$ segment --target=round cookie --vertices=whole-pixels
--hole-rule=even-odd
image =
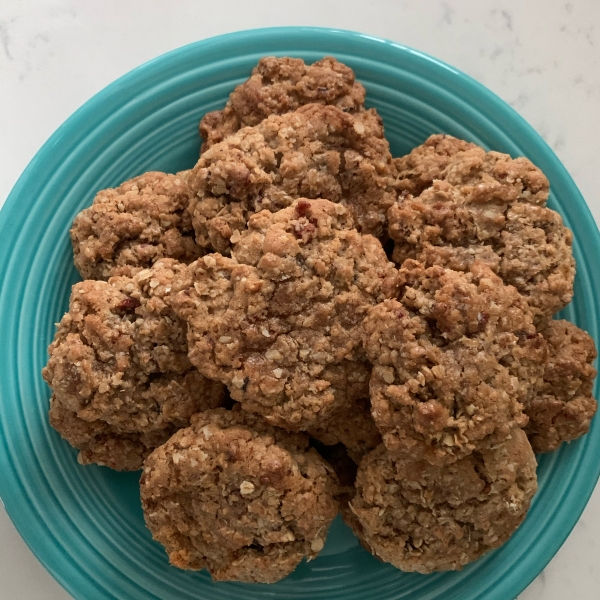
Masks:
[[[568,304],[572,298],[575,267],[572,251],[572,234],[563,224],[559,214],[544,206],[548,195],[548,182],[539,169],[525,158],[511,159],[508,155],[492,152],[447,136],[433,136],[421,147],[414,150],[399,167],[402,194],[388,213],[389,234],[394,243],[393,259],[398,265],[408,258],[414,258],[428,266],[436,264],[456,270],[466,270],[476,260],[483,261],[503,279],[504,283],[515,286],[527,299],[539,323]]]
[[[362,235],[352,228],[352,220],[345,207],[325,200],[300,199],[287,209],[274,213],[263,211],[250,218],[248,229],[234,247],[232,259],[215,254],[203,257],[185,269],[174,286],[171,302],[178,315],[188,322],[189,359],[207,377],[221,381],[227,385],[234,400],[241,402],[245,410],[261,414],[270,423],[291,430],[309,430],[344,404],[367,395],[369,368],[361,348],[362,323],[369,307],[394,293],[397,271],[387,260],[380,243],[371,236]]]
[[[266,118],[274,114],[280,115],[297,110],[302,105],[313,103],[335,106],[346,112],[364,111],[365,88],[355,78],[353,70],[331,57],[326,57],[307,66],[302,59],[285,57],[262,57],[249,78],[232,92],[224,109],[211,112],[205,115],[199,124],[200,134],[204,140],[202,151],[230,136],[243,127],[257,125]]]
[[[186,180],[186,173],[174,175],[157,172],[149,172],[125,182],[117,188],[101,190],[96,196],[92,205],[79,213],[75,218],[70,233],[73,246],[75,265],[84,279],[96,279],[107,280],[110,276],[123,274],[130,275],[136,270],[149,267],[159,258],[172,258],[189,263],[204,252],[194,242],[194,233],[188,208],[190,193]]]
[[[510,189],[517,197],[518,201],[544,206],[549,195],[549,182],[540,169],[524,157],[512,159],[509,155],[494,151],[488,152],[475,144],[446,135],[437,134],[431,136],[421,145],[415,148],[406,156],[393,160],[398,173],[397,184],[399,192],[416,196],[432,185],[434,181],[441,180],[460,187],[494,187],[506,190]]]
[[[549,354],[543,373],[543,384],[538,394],[530,401],[525,403],[525,413],[529,418],[529,422],[525,430],[535,452],[548,452],[557,449],[562,442],[574,440],[587,433],[592,419],[597,409],[597,402],[593,396],[593,387],[596,371],[592,364],[598,354],[593,340],[585,331],[564,320],[551,320],[541,332],[548,343]]]
[[[439,467],[418,459],[394,459],[382,445],[366,457],[359,467],[356,483],[357,493],[350,505],[360,522],[364,538],[375,555],[403,571],[425,573],[447,570],[458,570],[507,540],[524,519],[537,486],[535,457],[524,432],[517,427],[501,444],[481,447],[478,451],[448,466]]]
[[[132,277],[112,277],[109,282],[90,280],[75,284],[72,291],[69,311],[63,316],[54,339],[49,348],[49,361],[42,374],[53,391],[54,401],[89,424],[100,420],[121,433],[149,433],[159,430],[172,430],[188,425],[190,416],[197,411],[220,406],[224,399],[224,387],[219,383],[207,380],[189,363],[185,325],[165,302],[175,275],[184,266],[171,259],[159,260],[151,269],[141,270]],[[69,429],[61,429],[60,433],[69,440]]]
[[[387,141],[383,138],[380,120],[373,114],[354,115],[346,113],[336,107],[311,104],[284,115],[273,115],[255,126],[245,128],[204,152],[191,173],[189,184],[193,194],[190,205],[197,244],[221,253],[228,253],[252,215],[264,209],[274,212],[287,207],[297,198],[323,198],[345,205],[351,212],[359,231],[379,236],[385,235],[386,213],[395,201],[394,169]]]
[[[164,445],[154,451],[146,460],[141,481],[141,496],[146,522],[155,540],[165,546],[171,564],[183,569],[207,568],[216,581],[275,582],[288,575],[303,558],[313,559],[323,548],[329,526],[338,512],[334,496],[337,486],[332,470],[314,450],[307,450],[308,437],[297,434],[288,434],[267,425],[254,415],[238,410],[217,409],[193,415],[190,427],[179,431]]]
[[[531,388],[537,389],[545,356],[544,341],[533,325],[532,316],[524,299],[513,287],[507,286],[485,265],[476,262],[468,274],[437,267],[428,268],[409,259],[399,271],[401,293],[397,300],[387,300],[371,309],[365,323],[365,350],[374,366],[370,385],[373,417],[387,448],[397,456],[422,458],[438,465],[449,464],[470,453],[486,440],[502,440],[515,425],[524,426],[527,421],[520,402],[532,396]]]
[[[483,261],[502,278],[505,284],[515,286],[528,302],[539,323],[568,304],[572,298],[575,267],[572,251],[572,234],[564,225],[559,214],[547,207],[515,201],[512,188],[499,186],[472,186],[469,192],[443,181],[437,181],[416,198],[409,196],[402,198],[389,210],[390,236],[395,242],[392,258],[398,265],[408,258],[414,258],[428,266],[436,264],[449,268],[467,271],[474,261]]]

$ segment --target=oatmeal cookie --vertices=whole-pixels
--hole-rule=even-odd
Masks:
[[[572,298],[575,267],[572,251],[572,234],[563,224],[559,214],[545,206],[548,193],[548,181],[538,169],[525,158],[514,159],[496,152],[487,153],[481,148],[445,136],[434,136],[405,159],[414,168],[401,171],[401,185],[405,190],[388,213],[390,238],[394,241],[393,259],[398,265],[408,258],[415,258],[427,265],[437,264],[456,270],[468,270],[470,264],[476,260],[485,262],[508,284],[515,286],[527,299],[537,319],[540,323],[568,304]],[[462,149],[450,154],[437,150],[448,147]]]
[[[525,429],[535,452],[547,452],[557,449],[563,441],[571,441],[587,433],[591,420],[597,410],[597,403],[592,394],[596,371],[592,365],[597,353],[593,339],[584,331],[564,320],[550,321],[542,333],[548,342],[549,354],[543,373],[543,387],[534,399],[525,403],[525,411],[530,421]]]
[[[274,114],[279,115],[294,111],[304,105],[312,103],[335,106],[346,112],[364,111],[365,88],[355,80],[353,70],[331,57],[326,57],[310,65],[306,65],[302,59],[285,57],[263,57],[253,70],[250,78],[233,91],[224,109],[211,112],[205,115],[200,123],[200,134],[204,140],[202,151],[232,135],[245,126],[255,126],[268,117]]]
[[[512,200],[503,194],[509,187],[495,189],[493,185],[485,191],[476,186],[472,188],[477,194],[466,193],[460,188],[443,181],[438,181],[416,198],[409,196],[400,199],[389,211],[390,236],[395,242],[393,258],[398,265],[408,258],[414,258],[428,265],[437,264],[457,270],[467,270],[474,261],[483,261],[503,279],[504,283],[515,286],[526,298],[540,323],[568,304],[572,298],[575,267],[572,251],[572,234],[564,225],[559,214],[546,207]]]
[[[179,316],[188,321],[189,360],[207,377],[221,381],[228,386],[233,399],[242,403],[245,410],[263,415],[270,423],[292,430],[310,429],[344,404],[367,395],[369,368],[361,348],[362,324],[368,308],[395,291],[397,271],[387,260],[380,243],[372,236],[362,235],[352,228],[352,220],[345,207],[325,200],[299,200],[277,214],[263,211],[252,216],[244,233],[233,249],[233,259],[216,254],[206,256],[185,268],[173,289],[172,305]]]
[[[426,142],[412,150],[408,155],[394,160],[398,175],[398,191],[416,196],[428,188],[437,180],[442,180],[461,188],[466,186],[473,194],[477,195],[477,188],[483,191],[491,187],[502,191],[503,196],[510,194],[515,196],[518,201],[542,206],[546,203],[549,192],[549,182],[540,169],[524,157],[512,159],[509,155],[493,151],[487,152],[482,148],[472,143],[461,140],[448,135],[438,134],[429,137]]]
[[[121,431],[119,427],[112,426],[103,420],[86,421],[77,416],[77,413],[66,408],[52,396],[50,403],[49,419],[51,425],[70,445],[79,450],[78,461],[81,465],[96,464],[104,466],[120,471],[135,471],[141,469],[145,458],[156,448],[165,443],[178,428],[174,426],[147,432],[131,431]]]
[[[384,138],[378,121],[360,119],[335,107],[310,104],[283,116],[273,115],[254,127],[245,128],[205,152],[194,168],[189,180],[193,195],[190,206],[197,243],[204,248],[211,247],[218,252],[227,254],[252,215],[264,209],[274,212],[289,206],[296,198],[324,198],[344,205],[352,212],[358,231],[379,236],[385,233],[386,213],[395,200],[394,170],[388,144]]]
[[[149,172],[125,182],[119,188],[102,190],[96,196],[91,206],[83,210],[76,216],[70,233],[74,251],[75,264],[84,279],[95,279],[106,280],[113,275],[130,275],[136,270],[149,267],[160,258],[172,258],[188,263],[204,253],[194,240],[194,233],[188,208],[190,197],[190,192],[186,182],[186,173],[174,175],[157,172]]]
[[[365,325],[365,350],[374,366],[371,379],[372,414],[388,449],[398,456],[423,458],[436,465],[448,464],[467,455],[487,439],[502,440],[515,425],[524,426],[527,421],[521,402],[530,396],[529,385],[537,386],[540,378],[538,371],[545,354],[536,350],[530,359],[526,350],[532,342],[543,345],[541,335],[537,333],[527,304],[515,288],[506,285],[485,265],[476,262],[467,274],[436,266],[427,268],[409,259],[399,271],[401,290],[398,299],[387,300],[370,309]]]
[[[303,558],[313,559],[323,548],[329,526],[337,513],[335,476],[325,461],[312,449],[306,449],[307,437],[297,434],[288,434],[265,424],[257,416],[238,410],[217,409],[193,415],[190,427],[179,431],[164,445],[153,452],[146,460],[141,481],[141,496],[146,522],[155,540],[165,546],[171,564],[183,569],[207,568],[216,581],[275,582],[288,575]]]
[[[516,428],[501,444],[484,447],[448,466],[440,467],[418,459],[394,459],[382,445],[368,455],[360,465],[356,482],[357,494],[350,505],[362,525],[364,537],[374,553],[385,561],[404,571],[426,573],[434,571],[457,570],[507,541],[524,519],[537,486],[535,456],[522,429]]]
[[[151,269],[141,270],[132,278],[123,276],[110,278],[109,282],[89,280],[73,285],[69,312],[64,315],[49,350],[49,361],[42,374],[52,389],[56,401],[81,419],[90,423],[101,421],[121,432],[144,433],[187,426],[193,412],[219,406],[224,400],[224,387],[219,383],[205,379],[188,361],[185,323],[177,318],[165,301],[175,275],[184,266],[171,259],[159,260]],[[61,433],[69,439],[69,432],[62,429]]]

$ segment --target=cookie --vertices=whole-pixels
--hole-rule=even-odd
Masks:
[[[139,271],[134,277],[113,277],[108,281],[87,280],[73,286],[69,310],[60,321],[53,343],[49,346],[49,361],[42,374],[53,391],[55,401],[84,421],[91,423],[101,421],[123,433],[147,433],[187,426],[193,412],[219,406],[224,400],[224,387],[219,383],[207,380],[189,363],[185,323],[177,318],[165,301],[175,276],[184,266],[171,259],[159,260],[151,269]],[[61,429],[61,433],[69,439],[69,432]]]
[[[400,192],[417,196],[432,185],[434,181],[441,180],[460,187],[497,188],[507,195],[508,191],[520,201],[542,206],[546,203],[549,192],[549,182],[540,169],[524,157],[512,159],[509,155],[494,151],[488,152],[475,144],[446,135],[437,134],[431,136],[421,145],[415,148],[407,155],[393,160],[398,174],[397,184]]]
[[[106,280],[113,275],[130,275],[137,270],[149,267],[160,258],[171,258],[188,263],[204,253],[194,240],[194,234],[188,209],[190,194],[185,175],[173,175],[157,172],[149,172],[125,182],[117,188],[101,190],[96,196],[92,205],[79,213],[74,220],[70,233],[73,246],[75,265],[84,279],[95,279]]]
[[[135,471],[141,469],[145,458],[156,448],[166,442],[177,429],[175,425],[162,429],[153,430],[148,432],[130,431],[124,431],[101,420],[86,421],[77,416],[77,413],[66,408],[52,396],[50,401],[49,420],[51,425],[70,445],[79,450],[77,459],[80,465],[96,464],[120,471]]]
[[[525,429],[535,452],[548,452],[557,449],[562,442],[574,440],[587,433],[591,420],[597,409],[597,402],[593,396],[593,387],[596,371],[592,364],[598,354],[593,340],[585,331],[564,320],[550,321],[542,333],[548,343],[549,355],[543,373],[543,385],[536,397],[525,404],[525,412],[529,418],[529,423]]]
[[[346,112],[364,111],[365,90],[363,86],[355,80],[353,70],[331,57],[326,57],[310,65],[306,65],[302,59],[285,57],[263,57],[253,70],[249,79],[234,89],[224,109],[211,112],[205,115],[200,123],[200,133],[204,141],[202,151],[232,135],[242,128],[248,126],[255,126],[271,115],[279,115],[294,111],[305,104],[314,103],[334,106]]]
[[[357,494],[350,504],[360,523],[363,536],[376,556],[404,571],[424,573],[459,569],[507,541],[524,519],[537,486],[535,457],[524,432],[517,427],[502,443],[484,447],[448,466],[436,466],[417,458],[394,459],[382,445],[366,457],[359,467],[356,483]]]
[[[496,152],[486,153],[483,149],[444,136],[434,136],[409,156],[412,168],[400,172],[401,189],[414,190],[414,195],[403,192],[388,213],[390,238],[394,241],[393,260],[399,265],[408,258],[413,258],[429,266],[436,264],[456,270],[468,270],[473,261],[483,261],[508,284],[516,287],[527,299],[537,320],[541,323],[568,304],[572,298],[575,267],[572,251],[572,234],[564,225],[559,214],[545,206],[549,184],[541,172],[525,158],[514,159]],[[449,155],[433,151],[448,146],[464,149]]]
[[[155,539],[165,546],[171,564],[183,569],[208,569],[214,580],[270,583],[280,580],[291,572],[303,558],[314,559],[324,545],[329,526],[337,513],[337,504],[334,498],[336,483],[330,468],[314,450],[306,448],[308,438],[298,434],[287,434],[267,425],[256,416],[240,410],[217,409],[193,415],[190,427],[179,431],[164,445],[154,451],[146,460],[141,481],[141,495],[146,523]]]
[[[395,291],[397,270],[387,260],[380,243],[371,236],[362,235],[352,228],[352,219],[345,207],[325,200],[299,200],[287,209],[274,213],[263,211],[254,215],[233,250],[233,259],[214,254],[203,257],[185,269],[174,286],[171,302],[177,314],[188,323],[189,358],[206,377],[221,381],[227,385],[234,400],[241,402],[245,410],[261,414],[270,423],[291,430],[308,430],[344,404],[367,395],[369,368],[361,348],[362,322],[369,307]]]
[[[499,277],[483,264],[475,263],[468,274],[438,267],[427,267],[408,259],[398,273],[401,291],[397,299],[387,300],[370,309],[365,325],[365,347],[368,357],[374,365],[370,385],[373,417],[388,449],[398,456],[423,458],[436,465],[449,464],[469,454],[488,439],[501,441],[516,426],[524,426],[527,421],[520,401],[530,397],[529,385],[537,386],[540,378],[538,371],[545,354],[541,352],[529,357],[525,350],[532,342],[543,346],[543,340],[536,330],[527,304],[515,288],[503,285]],[[518,374],[527,375],[532,379],[519,379]]]
[[[227,255],[252,215],[264,209],[274,212],[287,207],[297,198],[322,198],[345,205],[351,213],[360,232],[381,236],[385,234],[387,209],[395,202],[394,169],[387,141],[382,136],[382,128],[378,119],[367,119],[344,112],[336,107],[311,104],[284,115],[273,115],[255,126],[245,128],[204,152],[190,175],[189,184],[193,194],[190,207],[198,245]]]

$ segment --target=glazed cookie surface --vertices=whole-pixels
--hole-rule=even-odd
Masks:
[[[483,446],[476,452],[448,466],[439,467],[418,459],[393,459],[382,444],[366,457],[359,467],[356,484],[357,493],[350,506],[362,526],[362,534],[376,556],[404,571],[426,573],[434,571],[457,570],[505,542],[524,519],[537,486],[535,457],[525,433],[516,427],[503,442],[489,447]]]
[[[204,253],[194,240],[194,233],[188,208],[190,197],[190,192],[186,182],[187,173],[174,175],[157,172],[149,172],[125,182],[117,188],[101,190],[96,196],[91,206],[83,210],[75,217],[70,234],[73,246],[75,264],[84,279],[96,279],[107,280],[111,275],[131,274],[136,270],[146,269],[160,258],[172,258],[184,262],[190,262]]]
[[[346,112],[356,112],[364,110],[365,89],[356,79],[352,70],[332,57],[326,57],[307,66],[302,59],[285,57],[263,57],[253,70],[249,79],[233,91],[224,109],[211,112],[205,115],[200,123],[200,133],[204,141],[202,151],[230,136],[243,127],[257,125],[266,118],[274,114],[279,115],[294,111],[305,104],[314,103],[334,106]]]
[[[386,300],[370,310],[365,325],[365,350],[374,366],[371,379],[372,414],[388,449],[396,455],[427,460],[434,464],[448,464],[470,453],[487,438],[501,440],[517,425],[524,426],[528,418],[523,414],[521,400],[530,397],[530,386],[539,386],[539,368],[545,353],[530,355],[522,349],[532,341],[543,345],[542,337],[537,333],[527,304],[513,287],[503,285],[500,279],[483,264],[476,263],[468,274],[437,267],[426,267],[409,259],[399,271],[400,294],[397,299]]]
[[[153,452],[146,461],[141,482],[141,496],[146,522],[155,539],[165,546],[171,564],[183,569],[207,569],[216,581],[275,582],[289,574],[303,558],[313,559],[323,548],[329,526],[337,513],[337,503],[334,497],[337,486],[332,470],[314,450],[306,448],[309,438],[298,434],[289,434],[267,425],[256,416],[240,410],[217,409],[194,415],[190,427],[179,431],[164,445]]]
[[[252,215],[264,209],[274,212],[287,207],[297,198],[323,198],[345,205],[352,213],[358,231],[379,236],[385,234],[386,213],[395,200],[394,169],[387,141],[383,138],[380,120],[369,113],[362,117],[345,113],[336,107],[310,104],[292,113],[271,116],[254,127],[245,128],[204,152],[190,175],[189,182],[193,195],[190,206],[197,243],[204,248],[211,248],[221,253],[228,253]]]
[[[187,267],[178,278],[171,301],[176,313],[188,322],[189,358],[206,377],[221,381],[227,385],[234,400],[241,402],[245,410],[261,413],[270,423],[293,430],[309,429],[344,404],[368,394],[369,369],[361,347],[363,320],[369,307],[395,291],[397,271],[387,260],[380,243],[372,236],[362,235],[352,228],[352,220],[345,207],[325,200],[300,199],[287,209],[274,213],[263,211],[252,216],[246,231],[233,249],[233,259],[214,254],[206,256]]]

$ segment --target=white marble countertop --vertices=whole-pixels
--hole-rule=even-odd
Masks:
[[[175,48],[200,39],[235,30],[282,25],[315,25],[356,30],[397,41],[431,54],[455,66],[482,82],[515,108],[547,140],[574,178],[600,224],[600,193],[596,178],[600,153],[600,2],[596,0],[438,0],[307,0],[292,3],[270,0],[211,2],[192,0],[86,0],[4,0],[0,16],[0,141],[0,204],[4,201],[21,172],[45,140],[79,106],[114,79],[147,60]],[[519,598],[525,600],[591,599],[600,597],[600,490],[598,486],[577,526],[553,560]],[[0,598],[10,600],[63,600],[70,597],[40,565],[19,536],[4,511],[0,507]]]

